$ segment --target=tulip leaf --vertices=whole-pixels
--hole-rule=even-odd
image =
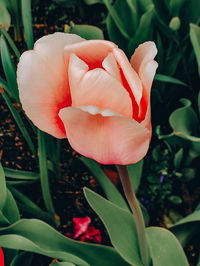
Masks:
[[[21,4],[22,18],[24,29],[25,36],[25,40],[27,44],[28,49],[33,49],[33,37],[32,22],[31,5],[31,0],[21,0]]]
[[[95,26],[89,25],[73,25],[70,30],[70,33],[76,34],[87,40],[98,39],[103,40],[104,38],[103,31],[99,28]]]
[[[91,265],[100,266],[129,266],[119,255],[113,248],[101,245],[88,244],[72,240],[62,235],[57,231],[53,228],[47,224],[39,220],[33,219],[22,219],[9,227],[0,228],[0,246],[2,247],[14,249],[21,249],[21,250],[33,252],[41,254],[64,261],[73,263],[76,265],[83,265],[87,266]]]
[[[150,227],[146,229],[148,242],[149,242],[149,245],[152,261],[153,266],[169,265],[172,266],[189,266],[187,259],[183,250],[180,244],[174,235],[169,231],[163,228],[157,227]]]
[[[10,264],[10,266],[23,266],[21,265],[31,266],[32,262],[32,260],[33,254],[32,254],[28,252],[21,252],[21,253],[16,255]]]
[[[174,134],[181,137],[186,138],[188,137],[186,136],[198,136],[199,134],[199,122],[196,114],[191,106],[191,102],[187,99],[181,99],[181,103],[183,104],[183,107],[181,107],[175,110],[171,115],[169,119],[169,122],[174,131]]]
[[[179,12],[182,7],[187,0],[170,0],[169,3],[169,7],[171,16],[172,16],[174,17],[179,15]]]
[[[20,56],[20,53],[14,42],[8,33],[4,28],[1,28],[1,30],[0,28],[1,32],[7,40],[10,46],[17,57],[19,61]]]
[[[200,209],[197,209],[191,214],[178,221],[176,224],[171,227],[170,226],[170,231],[172,231],[178,239],[181,244],[185,247],[185,246],[192,238],[196,236],[199,231],[200,233]]]
[[[104,172],[97,163],[93,160],[85,157],[80,157],[81,161],[89,168],[94,175],[98,183],[99,183],[103,190],[109,200],[118,206],[124,209],[129,210],[129,209],[124,199],[120,193],[117,189],[109,179]]]
[[[129,43],[128,47],[130,54],[133,54],[134,50],[136,49],[138,45],[146,41],[151,39],[152,35],[152,29],[153,29],[151,24],[152,22],[154,11],[154,6],[152,5],[153,6],[141,16],[139,24],[135,33]]]
[[[190,36],[191,42],[193,46],[197,61],[199,74],[200,76],[200,26],[198,26],[194,24],[191,23],[190,26]]]
[[[0,209],[1,211],[4,206],[6,201],[7,194],[7,190],[6,185],[5,176],[2,165],[1,164],[0,162],[0,196],[1,194],[0,199]]]
[[[88,202],[93,209],[98,215],[104,224],[108,232],[111,242],[114,247],[118,252],[126,261],[132,265],[138,266],[142,265],[142,263],[139,254],[138,238],[137,235],[136,227],[133,216],[131,213],[115,205],[111,202],[105,199],[101,196],[85,187],[84,192],[85,196]],[[124,228],[127,230],[119,230],[119,228]]]
[[[75,264],[68,262],[55,262],[51,263],[51,266],[77,266]]]
[[[137,28],[138,24],[138,15],[137,4],[135,0],[128,0],[120,1],[122,0],[117,0],[114,4],[112,8],[121,19],[121,21],[123,21],[124,28],[126,29],[129,36],[127,39],[127,37],[123,35],[118,26],[113,18],[113,16],[109,13],[106,20],[107,27],[109,38],[112,41],[119,45],[119,47],[125,50],[126,51],[128,47],[128,43],[130,39],[134,34]]]
[[[20,218],[19,210],[15,200],[12,195],[10,191],[7,188],[7,195],[5,204],[2,210],[1,211],[2,213],[6,218],[9,222],[11,224],[19,220]]]

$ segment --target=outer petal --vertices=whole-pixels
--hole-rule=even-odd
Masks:
[[[150,135],[149,130],[145,128],[133,119],[117,116],[109,116],[105,117],[99,114],[93,115],[87,112],[85,112],[75,107],[69,107],[61,110],[59,114],[65,126],[68,135],[68,139],[72,147],[78,152],[103,164],[128,164],[135,163],[144,157],[149,147]]]
[[[117,47],[115,44],[109,41],[99,40],[87,40],[89,41],[79,43],[74,45],[68,46],[65,47],[65,57],[66,65],[68,65],[69,59],[70,54],[73,53],[75,54],[86,63],[89,67],[89,69],[100,68],[102,68],[102,63],[104,59],[113,49]]]
[[[141,101],[139,113],[139,116],[143,119],[145,115],[147,108],[148,103],[150,100],[150,93],[153,80],[156,70],[158,66],[157,62],[153,61],[157,53],[157,49],[155,44],[153,43],[155,42],[145,42],[138,47],[131,58],[131,64],[132,66],[138,74],[142,82],[143,86],[143,95]]]
[[[28,116],[38,128],[58,138],[63,138],[67,136],[62,122],[58,116],[58,113],[61,108],[71,105],[71,100],[70,93],[68,84],[67,71],[63,57],[63,50],[66,45],[71,45],[71,44],[84,41],[81,37],[73,34],[57,33],[43,37],[35,43],[34,50],[28,51],[21,56],[17,71],[17,77],[20,99],[22,103],[22,106]]]
[[[103,109],[110,109],[120,114],[132,118],[132,104],[131,99],[128,93],[124,88],[122,84],[104,70],[99,68],[94,69],[86,72],[88,68],[86,64],[74,54],[71,53],[69,63],[69,81],[72,99],[72,106],[82,106],[93,105]]]

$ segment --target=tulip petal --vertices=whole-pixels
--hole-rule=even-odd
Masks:
[[[149,41],[142,44],[137,48],[131,58],[131,64],[132,66],[138,74],[142,82],[143,86],[143,95],[141,101],[139,113],[140,119],[144,119],[146,112],[148,103],[150,100],[150,93],[153,80],[156,70],[158,66],[157,62],[154,59],[157,53],[157,49],[155,44],[154,43]]]
[[[149,145],[151,133],[136,121],[125,117],[117,116],[103,116],[100,114],[93,115],[80,109],[77,107],[68,107],[62,109],[59,114],[65,126],[70,144],[76,151],[83,155],[96,160],[100,163],[107,164],[129,164],[137,162],[144,157],[147,152]]]
[[[63,50],[65,46],[70,44],[85,41],[81,37],[72,34],[58,33],[57,33],[43,37],[35,43],[34,50],[28,51],[21,56],[17,71],[17,78],[21,103],[23,108],[28,116],[38,128],[58,138],[62,138],[66,137],[64,126],[58,115],[59,109],[71,105],[71,100],[67,76],[67,71],[63,57]]]
[[[142,85],[140,80],[137,74],[133,68],[131,66],[129,61],[124,52],[120,49],[113,49],[113,53],[117,62],[118,62],[120,68],[124,77],[127,82],[126,88],[131,96],[131,97],[134,102],[135,100],[138,106],[139,106],[142,95]],[[127,86],[127,85],[130,87],[129,89]]]
[[[109,53],[107,57],[103,60],[102,65],[105,70],[113,77],[121,83],[122,81],[119,68],[116,61],[114,56],[113,53]]]
[[[69,63],[69,81],[73,106],[82,106],[93,105],[103,109],[110,109],[120,114],[132,118],[132,104],[131,99],[128,93],[124,88],[120,82],[119,82],[108,73],[104,70],[99,68],[94,69],[87,72],[88,67],[84,62],[75,55],[71,53]]]
[[[68,66],[70,54],[73,53],[75,54],[88,65],[90,70],[96,68],[102,68],[102,63],[104,59],[113,49],[117,47],[115,44],[109,41],[99,40],[88,40],[88,41],[66,46],[65,49],[65,61],[67,66]]]

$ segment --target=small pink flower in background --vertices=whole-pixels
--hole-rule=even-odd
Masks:
[[[4,266],[4,257],[2,249],[0,247],[0,266]]]
[[[90,217],[80,218],[77,217],[73,218],[73,220],[74,224],[75,222],[74,231],[74,239],[78,238],[78,237],[86,232],[90,223],[91,223],[91,221]]]
[[[154,60],[157,50],[154,42],[145,42],[136,49],[129,62],[124,52],[111,42],[102,40],[86,40],[74,34],[56,33],[41,38],[34,44],[34,49],[23,53],[18,64],[17,77],[20,100],[27,115],[38,128],[58,138],[67,138],[73,149],[85,156],[93,159],[103,164],[119,164],[124,165],[138,162],[145,156],[148,150],[151,137],[150,93],[153,79],[158,65]]]
[[[91,221],[90,217],[78,218],[80,217],[76,217],[72,219],[75,224],[74,227],[74,234],[68,233],[67,232],[66,236],[84,242],[101,243],[101,239],[102,239],[101,235],[100,230],[95,228],[95,227],[88,225],[92,222]]]

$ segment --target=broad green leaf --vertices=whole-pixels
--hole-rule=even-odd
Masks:
[[[180,11],[180,10],[186,1],[187,0],[170,0],[169,3],[170,12],[171,16],[178,16]]]
[[[38,180],[40,177],[38,173],[36,173],[28,171],[18,170],[4,167],[4,171],[6,176],[7,177],[11,178],[25,180],[23,179],[34,180]]]
[[[103,31],[99,28],[95,26],[89,25],[73,25],[71,28],[70,32],[78,35],[88,40],[94,39],[98,39],[103,40],[104,38]]]
[[[128,47],[130,54],[133,54],[134,50],[136,49],[138,45],[152,38],[152,31],[153,29],[152,24],[152,20],[154,12],[154,6],[152,5],[151,9],[149,9],[141,16],[139,24],[135,33],[129,43]]]
[[[130,37],[129,32],[128,32],[130,28],[130,23],[128,28],[126,26],[124,22],[125,22],[122,18],[122,12],[127,11],[122,9],[124,8],[121,8],[120,13],[119,15],[118,11],[120,11],[116,8],[117,6],[116,2],[113,6],[112,6],[109,1],[110,0],[103,0],[103,1],[107,8],[109,12],[109,14],[112,18],[115,24],[120,32],[123,36],[124,38],[129,39],[130,39]],[[117,1],[122,3],[127,1],[122,1],[119,0]],[[125,15],[128,16],[128,14]],[[129,19],[131,18],[130,16]]]
[[[25,38],[27,45],[28,49],[32,49],[33,47],[33,37],[32,22],[31,5],[31,0],[21,0],[21,5],[22,19],[24,28]]]
[[[11,92],[13,97],[19,102],[18,90],[17,85],[16,76],[15,72],[16,72],[14,65],[12,61],[10,52],[5,39],[4,36],[1,36],[0,44],[1,50],[1,58],[3,67],[8,84],[10,91]]]
[[[106,20],[108,35],[109,35],[109,39],[117,44],[121,48],[125,51],[127,52],[129,39],[133,36],[137,28],[138,24],[138,19],[137,2],[134,0],[128,0],[120,1],[122,0],[118,0],[114,3],[113,8],[123,22],[123,24],[127,31],[129,36],[130,36],[128,39],[121,33],[119,27],[118,27],[110,13],[108,15]]]
[[[152,8],[153,1],[151,0],[141,0],[137,2],[141,5],[141,6],[144,12],[145,12]]]
[[[155,227],[150,227],[146,229],[148,241],[152,259],[153,265],[154,266],[159,266],[163,265],[163,266],[167,265],[174,266],[189,266],[189,265],[184,252],[180,244],[174,235],[169,231],[163,228]]]
[[[68,262],[53,262],[53,264],[52,262],[50,266],[77,266],[75,264]]]
[[[39,158],[40,177],[40,178],[42,193],[45,206],[48,212],[49,212],[53,217],[55,213],[53,204],[50,190],[50,186],[48,172],[47,164],[46,151],[46,145],[47,145],[45,137],[45,133],[41,131],[38,128],[38,140]]]
[[[159,81],[164,82],[175,84],[184,86],[188,87],[189,86],[180,80],[166,75],[160,74],[156,74],[155,76],[155,80]]]
[[[138,266],[142,265],[139,253],[139,247],[137,234],[136,227],[133,216],[131,213],[115,205],[111,202],[105,199],[96,193],[92,191],[85,187],[84,193],[87,200],[90,205],[100,218],[104,224],[108,232],[111,242],[114,247],[118,252],[126,261],[132,265]],[[119,228],[125,228],[125,230],[119,230]]]
[[[171,228],[170,226],[170,231],[172,231],[178,239],[182,245],[182,246],[186,247],[184,246],[194,237],[200,232],[200,209],[197,209],[196,211],[180,220],[174,225]]]
[[[98,3],[102,4],[103,2],[103,0],[84,0],[84,2],[88,5],[98,4]]]
[[[180,148],[178,152],[175,154],[174,159],[174,165],[175,169],[179,169],[181,165],[181,161],[182,163],[184,153],[183,148]]]
[[[21,265],[27,266],[31,266],[33,254],[32,254],[28,252],[21,252],[21,253],[16,255],[14,259],[12,261],[10,265],[11,266],[23,266]]]
[[[199,74],[200,76],[200,26],[198,26],[194,24],[191,23],[190,26],[190,36],[191,42],[193,46],[197,61]]]
[[[2,213],[6,218],[9,222],[11,224],[19,220],[20,218],[20,216],[18,208],[16,203],[10,191],[7,188],[7,195],[5,204],[1,211]]]
[[[12,103],[6,93],[5,92],[1,94],[5,101],[7,105],[10,110],[12,115],[15,120],[16,124],[18,125],[19,129],[21,132],[29,147],[34,156],[37,157],[37,152],[36,154],[35,148],[32,141],[30,136],[26,128],[25,127],[21,117],[17,111],[12,104]]]
[[[143,160],[139,161],[138,163],[129,165],[127,166],[128,170],[132,185],[134,192],[136,193],[139,187],[142,175],[143,164]]]
[[[191,106],[191,102],[187,99],[181,99],[181,102],[184,106],[177,109],[172,113],[169,119],[169,122],[174,131],[174,134],[178,136],[183,136],[183,137],[188,135],[197,136],[199,133],[199,122],[196,114]]]
[[[94,175],[98,183],[99,183],[103,190],[107,198],[112,202],[120,207],[124,209],[129,210],[129,209],[124,199],[120,193],[117,189],[109,179],[104,172],[97,163],[93,160],[85,157],[80,157],[81,161],[87,166]]]
[[[0,2],[0,21],[1,27],[4,27],[6,31],[7,30],[8,30],[10,26],[11,22],[11,18],[9,13],[4,2]]]
[[[7,195],[7,191],[5,177],[4,171],[2,166],[0,162],[0,209],[1,211],[4,206],[6,201]]]
[[[72,240],[62,235],[57,231],[53,228],[47,224],[39,220],[33,219],[22,219],[11,226],[4,228],[0,228],[0,246],[15,249],[21,249],[21,250],[33,252],[41,254],[64,261],[70,262],[76,265],[83,265],[87,266],[91,265],[100,266],[126,266],[130,265],[126,263],[113,248],[101,245],[88,244]]]
[[[47,222],[52,223],[52,221],[51,217],[47,213],[40,209],[37,205],[21,192],[15,188],[9,185],[9,189],[12,193],[15,198],[16,200],[17,198],[19,208],[23,211],[24,214],[28,213],[29,215],[30,213],[32,218],[37,218],[43,220]]]

